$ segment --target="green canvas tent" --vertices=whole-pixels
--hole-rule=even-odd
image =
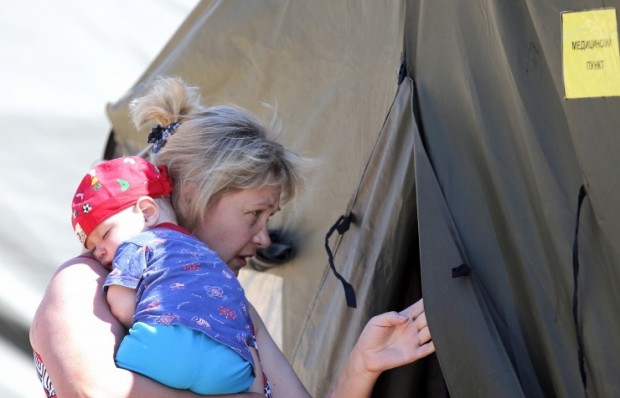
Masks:
[[[310,176],[311,186],[296,203],[285,208],[272,224],[292,240],[296,255],[292,260],[264,272],[280,278],[281,305],[263,310],[281,315],[282,349],[313,396],[323,396],[367,320],[379,312],[401,309],[423,295],[437,355],[385,374],[376,387],[375,396],[530,397],[620,397],[620,292],[620,218],[619,203],[620,103],[614,93],[567,99],[566,81],[584,78],[569,75],[563,41],[569,29],[582,33],[585,44],[600,32],[617,55],[617,28],[584,23],[563,26],[565,14],[605,8],[614,12],[620,1],[522,1],[402,0],[344,2],[340,1],[202,1],[128,93],[107,107],[113,131],[106,152],[108,157],[141,150],[147,135],[134,132],[128,118],[128,103],[159,75],[178,75],[201,89],[208,103],[233,102],[266,117],[272,104],[282,121],[284,144],[320,161]],[[325,250],[326,233],[343,214],[351,223],[349,230],[328,240],[337,271],[354,287],[358,308],[347,307],[343,287],[332,271]],[[608,87],[620,72],[612,69],[613,51],[603,86]]]

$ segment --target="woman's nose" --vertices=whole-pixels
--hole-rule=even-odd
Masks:
[[[259,232],[255,235],[254,239],[254,243],[259,247],[264,248],[268,247],[271,243],[267,227],[266,226],[262,228],[261,228]]]

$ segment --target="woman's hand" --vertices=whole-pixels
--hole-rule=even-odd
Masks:
[[[359,338],[355,348],[360,352],[360,358],[367,372],[380,372],[413,362],[434,352],[435,350],[424,312],[423,299],[420,300],[401,312],[390,312],[378,315],[370,319]]]
[[[407,364],[429,355],[435,351],[425,316],[423,303],[422,299],[399,313],[391,312],[378,315],[370,319],[360,336],[341,372],[329,393],[327,397],[338,397],[345,396],[366,397],[370,396],[376,380],[383,371]]]

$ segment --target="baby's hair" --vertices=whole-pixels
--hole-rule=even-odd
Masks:
[[[146,94],[132,102],[132,115],[134,123],[138,129],[177,122],[181,123],[162,149],[150,157],[153,163],[166,165],[173,182],[172,202],[181,225],[192,231],[203,218],[206,209],[217,201],[221,194],[231,190],[258,188],[268,185],[280,188],[282,205],[292,199],[304,186],[303,168],[306,160],[277,142],[274,135],[279,132],[276,127],[267,128],[256,116],[237,106],[228,105],[202,106],[198,88],[187,86],[180,78],[165,77],[157,80]],[[183,203],[179,201],[184,188]]]

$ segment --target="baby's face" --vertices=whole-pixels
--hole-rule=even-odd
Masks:
[[[105,267],[110,268],[116,251],[120,243],[132,237],[146,229],[145,219],[143,214],[138,207],[134,205],[108,218],[95,227],[86,240],[86,248],[94,253],[95,258],[102,263]]]

